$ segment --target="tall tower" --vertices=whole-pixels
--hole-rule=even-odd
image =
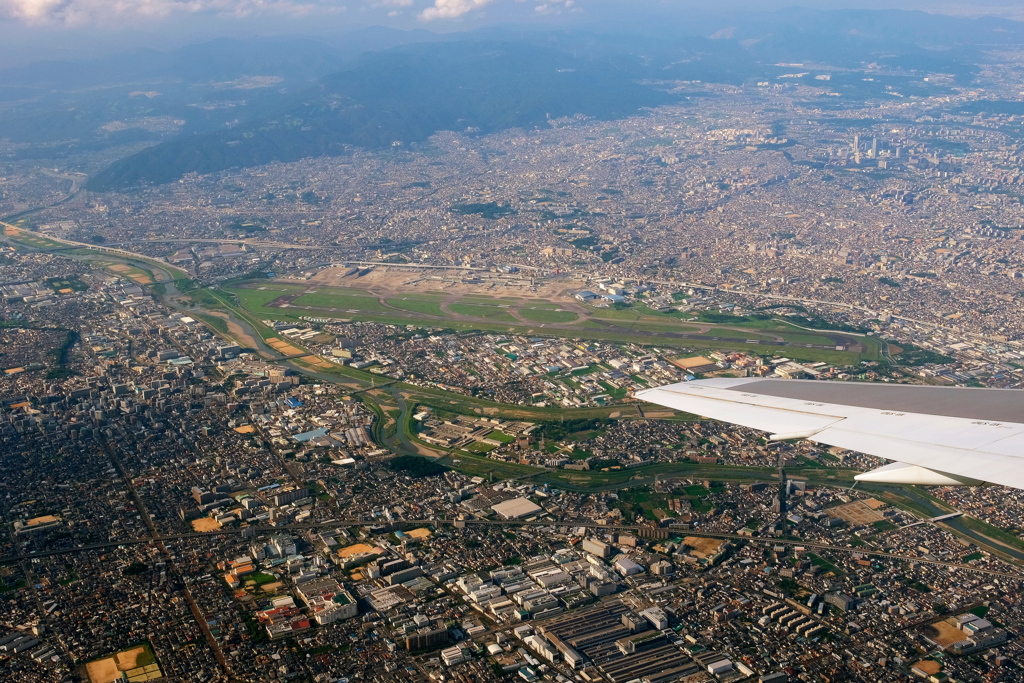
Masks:
[[[853,144],[854,158],[856,164],[860,164],[861,160],[860,151],[860,136],[855,134]]]
[[[876,137],[872,137],[871,158],[876,160],[878,157],[878,142]]]

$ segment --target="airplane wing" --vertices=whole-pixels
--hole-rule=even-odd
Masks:
[[[637,392],[636,398],[698,415],[769,432],[773,441],[800,438],[897,461],[855,477],[860,481],[933,485],[978,485],[989,483],[1024,489],[1024,390],[991,389],[757,378],[693,380]]]

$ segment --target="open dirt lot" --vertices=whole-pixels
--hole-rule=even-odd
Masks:
[[[684,544],[693,548],[691,555],[700,558],[712,556],[718,552],[719,548],[723,545],[724,541],[719,539],[696,537],[685,537],[683,540]]]
[[[311,355],[303,358],[310,365],[318,369],[328,369],[336,366],[332,363],[316,355]]]
[[[375,551],[375,547],[364,543],[359,543],[340,549],[338,552],[339,557],[345,558],[356,554]]]
[[[279,338],[268,338],[266,343],[280,353],[287,356],[304,354],[307,353],[304,349],[299,348]]]
[[[137,660],[145,652],[144,648],[140,646],[135,648],[117,653],[115,657],[119,669],[124,670],[135,669]]]
[[[213,518],[205,517],[193,520],[192,520],[191,525],[194,531],[199,532],[207,532],[219,530],[222,525]]]
[[[117,666],[114,657],[109,657],[104,659],[91,662],[86,665],[86,670],[91,682],[92,683],[111,683],[121,677],[121,672]]]
[[[119,652],[109,657],[91,662],[86,665],[86,671],[91,683],[112,683],[122,678],[122,673],[126,671],[135,670],[139,658],[143,656],[146,651],[145,647],[140,646]],[[155,673],[154,678],[161,676],[157,665],[148,665],[147,669],[151,668]]]
[[[885,519],[883,515],[875,509],[878,505],[879,501],[869,500],[867,501],[855,501],[829,509],[828,513],[832,516],[838,517],[852,525],[867,525]]]
[[[943,620],[927,625],[924,630],[926,635],[943,647],[947,647],[968,637],[954,625],[947,620]]]
[[[124,275],[139,284],[151,284],[153,281],[148,275],[131,266],[123,264],[114,264],[106,267],[116,273]]]
[[[654,419],[675,417],[676,413],[670,410],[649,410],[645,409],[645,406],[640,406],[644,417]]]

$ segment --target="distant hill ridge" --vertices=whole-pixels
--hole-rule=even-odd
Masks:
[[[821,10],[793,8],[779,11],[738,13],[708,10],[637,28],[627,22],[606,33],[579,31],[534,31],[493,27],[455,36],[385,34],[393,49],[365,53],[347,62],[339,57],[337,71],[321,78],[311,87],[293,78],[286,87],[249,93],[247,104],[220,114],[218,109],[182,112],[185,123],[179,135],[110,164],[86,184],[92,191],[112,191],[173,181],[190,172],[204,173],[318,156],[343,154],[354,148],[381,149],[421,142],[441,130],[492,132],[508,128],[544,125],[544,119],[580,113],[603,120],[633,115],[643,108],[683,100],[658,83],[697,81],[738,85],[773,79],[786,72],[784,64],[805,64],[814,69],[836,67],[829,84],[843,99],[820,103],[825,110],[846,107],[898,91],[904,96],[953,94],[952,87],[922,80],[929,73],[951,74],[959,86],[971,83],[987,48],[1024,42],[1024,23],[992,18],[968,19],[901,10]],[[306,44],[309,60],[323,68],[330,51]],[[53,129],[69,126],[67,107],[55,113]],[[21,129],[39,131],[38,120],[26,116]],[[866,80],[861,72],[867,63],[883,67]],[[242,60],[230,51],[225,64]]]
[[[172,139],[116,162],[89,180],[87,190],[104,191],[172,181],[189,172],[205,173],[324,155],[338,155],[353,147],[379,149],[421,141],[442,130],[490,132],[515,127],[533,127],[548,118],[579,114],[605,119],[634,115],[640,108],[656,106],[678,99],[659,89],[637,83],[644,71],[626,63],[577,58],[557,50],[529,44],[474,42],[416,45],[363,55],[342,70],[324,78],[276,112],[228,130]]]

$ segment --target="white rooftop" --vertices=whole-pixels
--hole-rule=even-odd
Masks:
[[[525,497],[521,497],[495,504],[492,508],[498,515],[506,519],[516,519],[535,514],[542,511],[542,508]]]

